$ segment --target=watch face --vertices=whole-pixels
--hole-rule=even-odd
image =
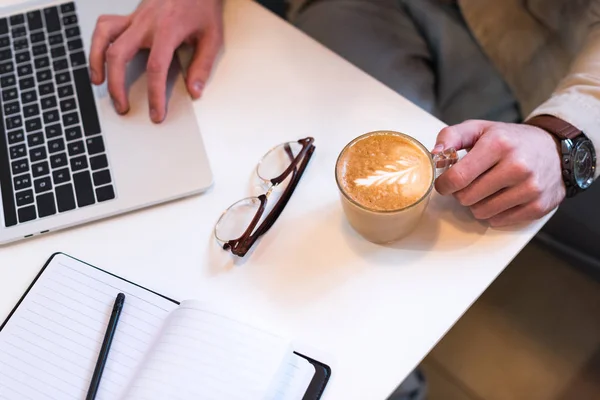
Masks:
[[[574,177],[578,186],[583,189],[587,189],[593,182],[595,170],[594,150],[593,149],[590,142],[584,142],[576,149],[574,160]]]

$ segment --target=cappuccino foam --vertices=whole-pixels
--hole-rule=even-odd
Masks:
[[[379,211],[387,211],[400,210],[416,203],[429,191],[433,178],[433,172],[430,157],[421,147],[407,138],[396,134],[383,132],[364,137],[345,149],[341,156],[336,169],[338,180],[344,191],[352,200],[367,208]]]

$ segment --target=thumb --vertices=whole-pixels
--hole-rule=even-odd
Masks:
[[[216,57],[222,45],[222,38],[220,33],[208,31],[197,42],[195,52],[187,73],[187,83],[188,91],[195,100],[200,97],[208,80]]]
[[[472,148],[481,136],[493,123],[489,121],[479,120],[470,120],[457,125],[447,127],[441,130],[437,137],[436,144],[432,152],[436,154],[450,148],[458,150],[468,149]]]

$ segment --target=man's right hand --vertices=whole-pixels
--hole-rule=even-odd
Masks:
[[[215,59],[222,45],[223,38],[222,17],[222,0],[143,0],[134,13],[126,16],[106,15],[100,17],[93,36],[90,55],[90,63],[92,82],[97,85],[102,84],[108,77],[108,89],[118,112],[122,114],[129,112],[129,103],[125,86],[126,66],[140,49],[151,49],[147,66],[150,118],[157,123],[162,122],[166,115],[166,91],[167,75],[175,51],[183,42],[195,46],[195,53],[187,74],[187,88],[193,98],[199,98],[209,77]]]

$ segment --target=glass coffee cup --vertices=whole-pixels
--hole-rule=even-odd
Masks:
[[[337,160],[335,175],[344,212],[352,228],[368,241],[382,244],[398,241],[412,232],[418,224],[429,202],[436,178],[458,161],[457,151],[452,148],[435,155],[431,154],[419,141],[408,135],[393,131],[374,131],[357,137],[343,148]]]

